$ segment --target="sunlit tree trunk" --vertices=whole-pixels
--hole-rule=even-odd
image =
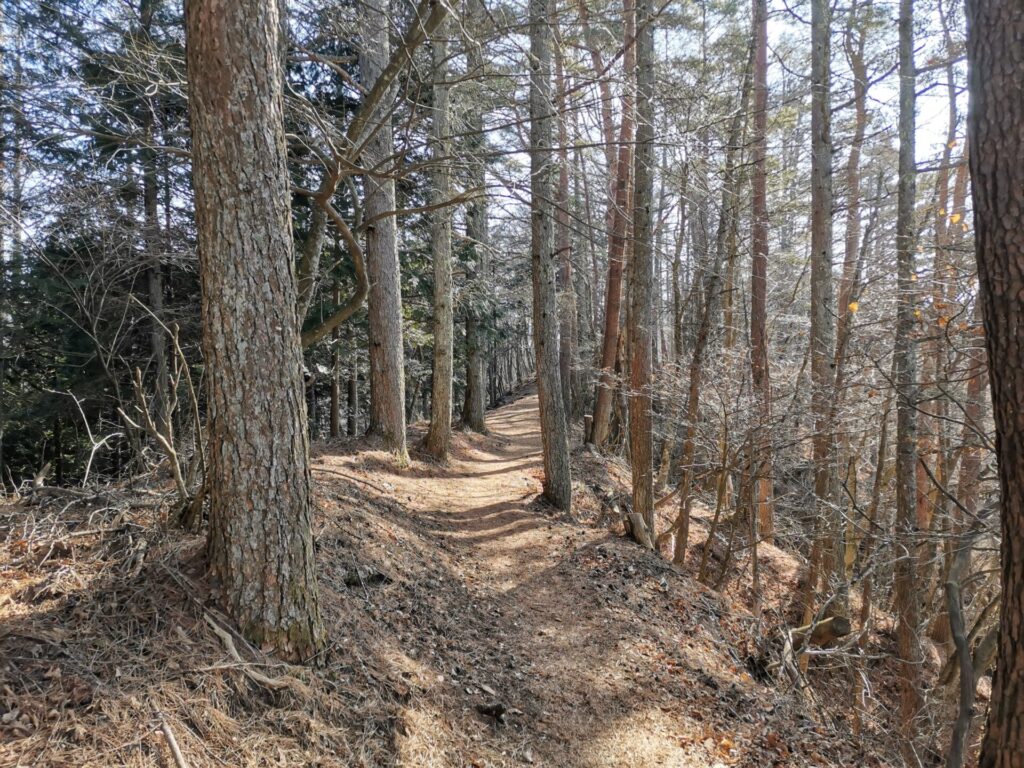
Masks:
[[[553,171],[552,30],[550,24],[551,0],[529,0],[530,31],[530,144],[531,194],[531,244],[533,307],[533,334],[536,359],[544,470],[544,494],[558,509],[569,510],[572,496],[567,425],[559,374],[558,323],[555,258],[553,246]]]
[[[473,253],[473,265],[467,270],[470,280],[477,283],[486,279],[489,270],[487,249],[489,242],[488,219],[488,200],[486,190],[486,137],[484,133],[484,106],[476,103],[466,110],[467,150],[467,162],[471,175],[471,186],[480,192],[468,205],[466,211],[466,235]],[[462,415],[463,427],[482,433],[486,431],[485,417],[486,401],[485,358],[485,340],[482,323],[482,312],[473,300],[466,309],[466,387]],[[484,67],[481,46],[471,40],[465,47],[467,71],[478,77],[484,77]],[[473,30],[479,28],[485,14],[480,0],[468,0],[467,22]]]
[[[895,539],[897,556],[894,577],[897,646],[900,663],[900,694],[899,717],[902,732],[901,751],[908,766],[918,762],[920,740],[918,718],[922,707],[921,666],[923,656],[920,641],[920,596],[916,577],[918,533],[916,514],[917,428],[917,371],[914,334],[916,297],[914,288],[916,240],[915,208],[916,188],[915,143],[915,76],[912,0],[901,0],[899,19],[899,151],[896,236],[897,254],[897,317],[893,368],[897,402],[896,459],[895,469],[896,501]]]
[[[560,347],[559,352],[560,377],[566,418],[571,420],[573,412],[573,374],[575,365],[577,342],[577,309],[573,278],[569,201],[569,179],[566,83],[561,42],[557,39],[554,53],[559,167],[555,205],[555,253],[558,265]],[[557,30],[557,18],[552,18],[552,26]]]
[[[639,0],[637,7],[637,123],[634,180],[634,243],[628,283],[630,307],[628,325],[630,349],[629,445],[632,474],[633,512],[642,516],[650,535],[654,530],[652,405],[651,382],[652,369],[654,272],[654,147],[654,35],[653,0]]]
[[[187,62],[193,145],[193,179],[202,294],[203,343],[208,391],[210,522],[208,549],[213,594],[249,640],[288,659],[309,660],[323,648],[325,639],[314,573],[311,485],[296,306],[290,202],[283,115],[280,5],[262,0],[192,1],[186,8]]]
[[[591,441],[599,447],[604,445],[608,438],[613,400],[617,385],[614,372],[618,352],[623,276],[629,223],[632,217],[629,207],[631,201],[632,151],[634,127],[632,82],[635,74],[635,46],[627,45],[623,58],[625,78],[622,97],[622,111],[619,135],[619,147],[614,176],[615,188],[609,238],[609,259],[599,380],[595,400]],[[634,0],[623,0],[624,40],[631,41],[635,33]]]
[[[769,427],[771,419],[771,398],[768,359],[767,324],[767,268],[768,246],[767,173],[766,159],[768,90],[767,83],[767,0],[754,0],[754,79],[752,213],[752,244],[750,332],[752,385],[757,401],[758,419],[755,458],[754,504],[760,537],[771,543],[774,529],[772,489],[773,461]]]
[[[812,59],[811,64],[811,312],[810,344],[811,376],[811,409],[813,420],[812,448],[814,468],[815,528],[807,586],[805,623],[812,619],[815,611],[814,596],[818,580],[824,576],[826,582],[839,561],[839,522],[829,507],[831,491],[833,451],[830,418],[833,377],[834,341],[832,271],[832,234],[833,214],[831,112],[830,98],[831,78],[831,4],[826,0],[811,0]],[[837,612],[845,612],[845,605],[837,605]]]
[[[433,121],[431,142],[433,165],[431,176],[432,186],[430,196],[431,205],[438,207],[431,213],[431,242],[434,280],[433,329],[434,334],[430,423],[426,437],[426,449],[434,458],[447,459],[451,437],[453,358],[453,294],[451,252],[452,239],[450,209],[444,205],[449,196],[450,156],[447,45],[444,37],[447,25],[442,24],[432,45],[433,71],[434,78],[432,114]]]
[[[394,150],[390,111],[386,107],[367,119],[368,127],[373,133],[362,152],[360,160],[367,172],[363,178],[365,193],[363,217],[367,222],[365,255],[369,285],[370,433],[381,438],[386,449],[396,454],[400,462],[407,461],[405,406],[405,378],[401,288],[395,217],[396,199],[394,178],[377,175],[385,169]],[[387,0],[367,0],[360,7],[359,19],[362,43],[359,56],[359,64],[365,88],[370,89],[384,71],[390,56],[389,31],[391,22]]]

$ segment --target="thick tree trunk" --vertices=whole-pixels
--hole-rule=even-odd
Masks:
[[[637,41],[637,124],[634,181],[634,244],[629,277],[629,311],[628,326],[630,351],[629,447],[632,472],[633,513],[641,515],[647,527],[648,541],[654,537],[652,402],[651,388],[653,331],[654,257],[654,215],[653,204],[655,155],[654,150],[654,23],[653,0],[639,0],[637,7],[637,25],[640,31]]]
[[[1002,593],[997,659],[988,722],[979,762],[980,768],[1022,768],[1024,764],[1024,407],[1024,292],[1024,229],[1021,212],[1024,208],[1024,83],[1024,20],[1018,0],[968,0],[968,53],[971,100],[969,135],[978,270],[989,360],[999,362],[989,372],[996,436],[1002,506]]]
[[[916,515],[917,470],[916,417],[917,399],[915,342],[914,338],[916,297],[914,288],[916,241],[915,209],[916,187],[915,149],[915,75],[912,0],[901,0],[899,20],[899,169],[896,232],[897,256],[897,315],[894,357],[894,381],[897,399],[896,463],[896,516],[894,533],[898,554],[894,575],[897,647],[901,668],[900,720],[902,733],[901,750],[908,765],[917,764],[920,741],[917,722],[923,703],[921,680],[922,649],[920,642],[920,595],[916,575],[918,535]]]
[[[567,426],[559,373],[557,297],[555,287],[555,262],[553,250],[553,219],[551,202],[553,198],[552,105],[552,30],[550,24],[551,0],[530,0],[529,7],[531,49],[530,66],[531,249],[533,300],[533,333],[536,358],[544,470],[544,494],[558,509],[569,510],[572,497]]]
[[[437,459],[447,459],[451,437],[453,358],[453,294],[451,252],[452,238],[450,209],[444,206],[450,194],[450,169],[449,112],[447,46],[444,36],[447,25],[442,24],[432,45],[434,87],[433,98],[432,154],[433,158],[431,204],[438,207],[431,214],[431,237],[434,283],[433,354],[430,422],[426,438],[426,450]]]
[[[211,513],[208,551],[215,597],[249,640],[288,659],[310,659],[323,648],[325,639],[314,573],[311,485],[296,306],[290,202],[283,115],[280,5],[259,0],[193,1],[186,6],[187,61],[193,144],[193,174],[202,294],[203,342],[208,384]]]
[[[366,265],[369,284],[370,433],[381,438],[386,449],[396,454],[400,462],[407,462],[405,407],[405,382],[401,287],[394,212],[396,206],[395,183],[393,178],[378,175],[394,153],[390,111],[385,108],[378,114],[367,115],[367,129],[373,133],[361,154],[361,163],[368,171],[364,176],[364,220],[371,222],[366,228]],[[371,89],[388,64],[390,56],[389,32],[390,20],[387,0],[368,0],[360,6],[360,25],[362,41],[359,62],[364,88]]]

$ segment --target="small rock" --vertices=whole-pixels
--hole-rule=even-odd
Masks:
[[[481,714],[493,718],[500,724],[505,724],[507,709],[501,701],[496,701],[489,704],[480,704],[476,705],[476,710]]]

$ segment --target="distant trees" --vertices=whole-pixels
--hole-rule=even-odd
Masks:
[[[196,221],[202,290],[203,346],[207,369],[210,517],[208,551],[215,596],[249,640],[288,659],[309,660],[322,650],[325,638],[314,572],[312,529],[312,495],[305,408],[301,383],[301,351],[296,324],[296,289],[292,266],[292,243],[283,112],[280,4],[262,0],[233,0],[224,4],[200,0],[188,4],[186,19]]]
[[[924,756],[952,708],[952,681],[969,645],[955,739],[971,730],[968,690],[1000,648],[1002,669],[1014,669],[1016,590],[1000,593],[991,556],[997,488],[981,316],[1002,369],[993,377],[999,445],[1012,451],[1013,308],[999,303],[1014,293],[1015,126],[1016,5],[973,2],[971,152],[982,274],[975,276],[959,1],[902,0],[898,25],[887,3],[771,3],[531,2],[528,8],[464,0],[459,23],[440,28],[451,2],[289,3],[287,9],[234,0],[222,15],[204,0],[189,4],[189,75],[178,6],[156,0],[39,6],[37,0],[8,0],[0,24],[0,429],[0,482],[11,491],[49,465],[52,483],[170,471],[199,528],[210,500],[211,566],[222,602],[249,633],[294,658],[315,653],[319,637],[308,539],[310,492],[304,438],[370,432],[401,464],[409,460],[405,426],[428,418],[426,451],[447,454],[452,423],[483,433],[486,410],[536,374],[540,397],[546,495],[560,508],[572,507],[572,441],[589,441],[586,460],[625,462],[633,493],[607,501],[624,518],[638,514],[677,562],[699,549],[698,576],[711,585],[747,579],[756,603],[764,561],[780,548],[801,562],[803,600],[755,612],[763,623],[850,617],[857,639],[829,651],[829,664],[849,665],[856,728],[866,721],[874,700],[857,687],[872,676],[878,614],[894,606],[903,684],[902,744]],[[998,676],[986,757],[991,766],[1016,734],[1012,671]],[[1007,585],[1016,579],[1012,452],[1003,459]],[[914,92],[940,92],[948,104],[940,135],[914,123]],[[918,659],[926,635],[946,662],[936,680]],[[801,684],[816,684],[820,657],[805,655],[795,668]],[[292,589],[285,614],[267,607],[282,589]],[[256,519],[273,521],[274,536],[252,536]],[[301,354],[292,349],[288,327],[299,327]],[[189,379],[209,386],[192,401]],[[256,101],[231,96],[251,85]]]

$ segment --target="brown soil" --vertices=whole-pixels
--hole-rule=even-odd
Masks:
[[[0,507],[0,574],[0,766],[174,765],[162,727],[174,734],[188,766],[717,766],[884,765],[833,724],[822,726],[816,709],[777,682],[754,681],[748,644],[754,619],[725,594],[708,590],[661,558],[608,531],[555,512],[540,499],[540,448],[535,396],[530,395],[488,414],[488,436],[457,435],[450,463],[442,466],[416,457],[410,467],[397,467],[390,456],[353,442],[321,446],[313,463],[321,504],[317,525],[320,584],[332,645],[316,669],[280,666],[234,637],[241,664],[207,622],[228,626],[205,598],[201,538],[159,528],[160,505],[136,492],[109,489],[97,497],[41,496]],[[581,511],[598,505],[592,483],[578,482]]]

